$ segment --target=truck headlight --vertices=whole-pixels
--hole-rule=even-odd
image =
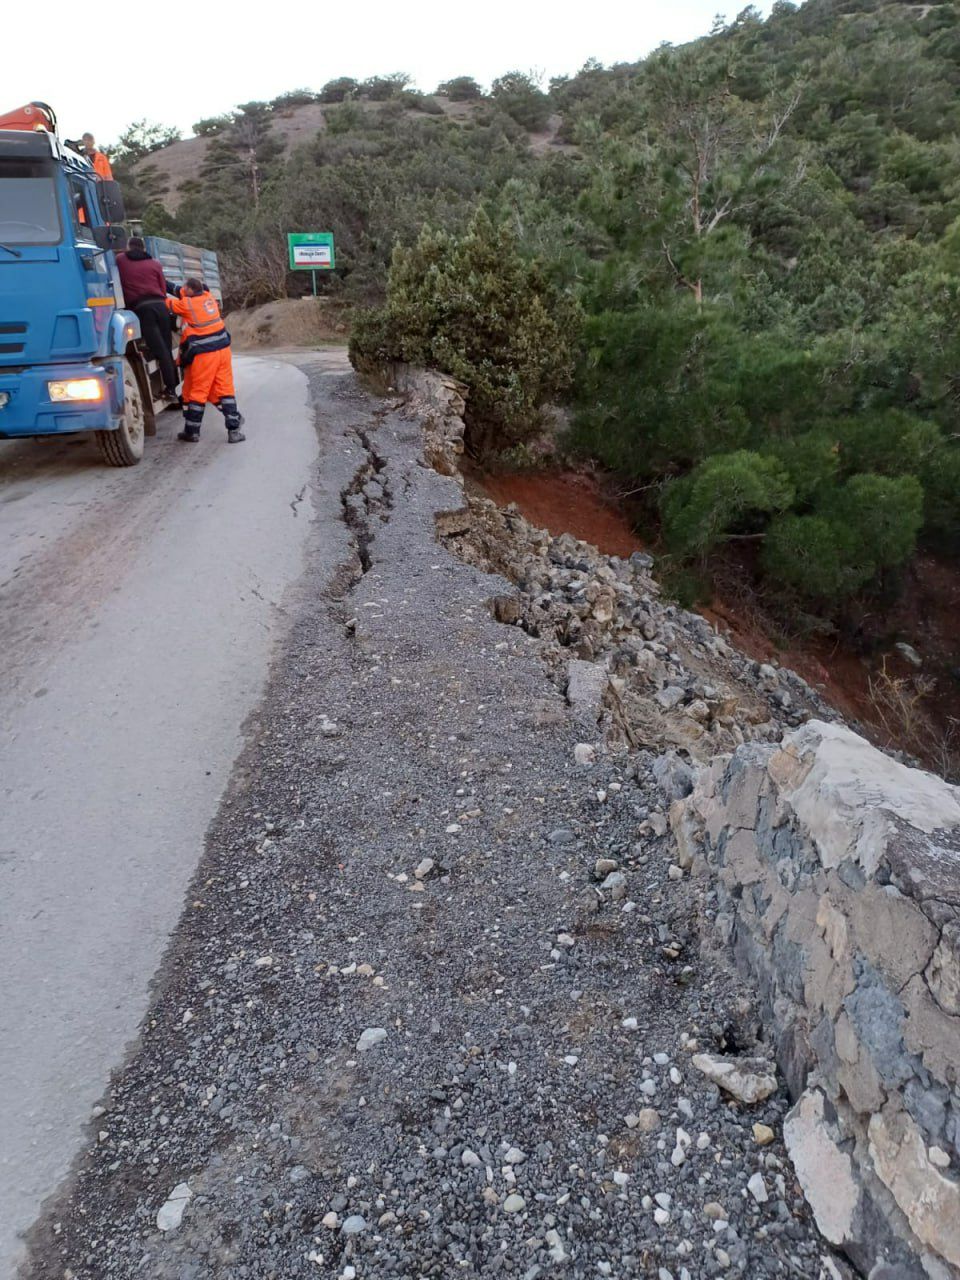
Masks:
[[[102,381],[97,378],[86,378],[82,379],[48,382],[48,389],[50,400],[54,402],[84,402],[103,400],[104,388]]]

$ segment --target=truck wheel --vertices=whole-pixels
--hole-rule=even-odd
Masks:
[[[145,437],[145,413],[143,400],[138,380],[129,360],[125,359],[123,365],[123,381],[124,401],[123,418],[117,430],[96,432],[96,437],[105,461],[111,466],[124,467],[136,465],[143,457]]]

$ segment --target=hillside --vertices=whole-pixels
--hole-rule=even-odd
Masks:
[[[163,146],[134,161],[128,168],[135,189],[134,212],[139,215],[148,204],[153,203],[170,215],[176,215],[184,198],[209,175],[209,167],[216,164],[216,157],[211,162],[210,153],[218,134],[188,136]],[[280,156],[289,157],[296,148],[313,140],[326,130],[330,107],[318,102],[310,102],[270,112],[270,140]],[[532,155],[542,155],[551,150],[569,151],[574,149],[558,137],[564,117],[555,112],[550,114],[543,128],[529,130],[528,141]],[[484,107],[481,101],[458,102],[439,94],[430,100],[446,118],[462,125],[469,124]],[[362,110],[378,111],[381,104],[358,99],[355,105]],[[408,118],[415,118],[422,113],[415,107],[404,107],[403,114]]]
[[[788,635],[834,636],[876,646],[902,639],[924,656],[924,637],[889,622],[920,552],[950,566],[960,546],[960,17],[954,4],[919,5],[862,0],[779,1],[767,21],[749,7],[699,41],[610,67],[591,63],[542,89],[528,77],[509,72],[485,94],[461,78],[431,97],[388,77],[362,87],[338,80],[318,92],[239,108],[209,138],[178,143],[141,161],[140,196],[147,228],[216,246],[223,254],[234,305],[250,305],[304,292],[306,282],[286,270],[285,230],[330,227],[337,237],[337,272],[323,286],[350,304],[389,303],[358,328],[353,354],[368,365],[399,358],[434,364],[469,384],[468,443],[475,452],[520,449],[536,426],[538,398],[570,388],[575,424],[565,445],[621,475],[639,498],[644,537],[661,548],[672,589],[685,601],[709,599],[718,576],[736,583],[747,604]],[[960,666],[957,654],[940,657],[923,697]],[[171,194],[150,200],[146,166],[166,175]],[[550,334],[549,315],[565,316]]]
[[[217,135],[187,137],[158,149],[135,163],[134,172],[142,184],[159,196],[163,207],[174,215],[181,204],[183,186],[202,180],[211,145]],[[270,132],[272,140],[278,143],[286,156],[301,144],[309,142],[326,129],[328,107],[317,101],[272,111]],[[530,146],[533,151],[540,154],[557,143],[556,136],[562,118],[558,113],[550,117],[546,129],[530,132]],[[458,102],[439,95],[434,100],[448,119],[464,122],[476,114],[478,104],[474,102]],[[376,104],[359,100],[359,106],[375,110]],[[418,112],[412,107],[405,110],[410,117]]]

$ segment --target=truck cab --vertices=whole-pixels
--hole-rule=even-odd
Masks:
[[[152,393],[150,367],[139,347],[140,325],[135,314],[125,309],[114,254],[126,245],[122,201],[117,183],[99,180],[88,160],[61,143],[53,133],[42,130],[0,129],[0,439],[94,431],[106,461],[117,466],[135,465],[143,454],[145,436],[155,431],[155,415],[162,406]]]

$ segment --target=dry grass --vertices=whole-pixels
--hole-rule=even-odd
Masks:
[[[877,727],[886,737],[886,746],[901,748],[916,756],[950,781],[960,779],[960,721],[950,717],[945,728],[937,725],[928,710],[937,690],[936,678],[922,674],[899,676],[890,674],[885,656],[879,669],[869,680],[869,696]]]

